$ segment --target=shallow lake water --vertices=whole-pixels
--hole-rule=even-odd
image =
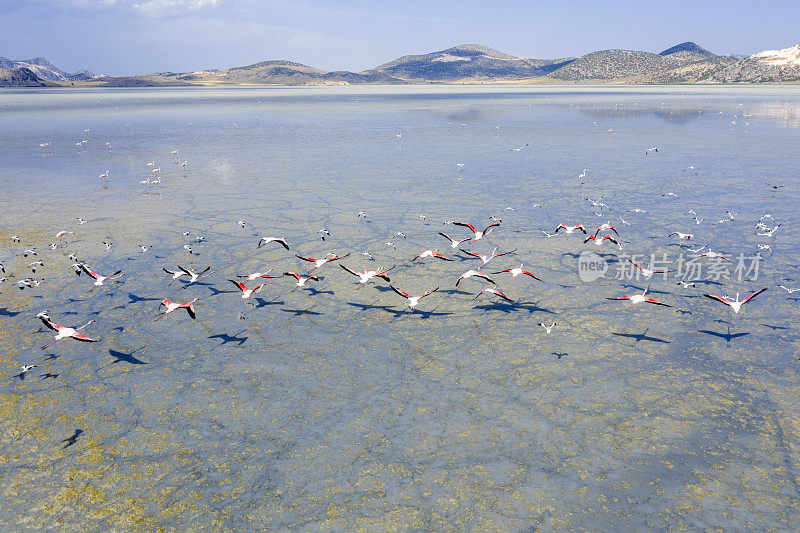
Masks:
[[[0,285],[0,521],[8,529],[90,529],[517,530],[713,528],[791,530],[800,527],[799,296],[779,287],[799,287],[800,87],[576,87],[440,86],[424,87],[205,88],[0,91],[0,258],[8,280]],[[405,301],[380,279],[363,286],[334,262],[317,269],[319,280],[294,291],[291,277],[269,279],[240,319],[243,300],[229,278],[273,268],[272,274],[310,269],[294,254],[319,258],[330,252],[349,255],[338,262],[354,270],[390,268],[391,284],[414,295],[439,287],[408,315]],[[731,259],[730,278],[714,276],[708,258],[694,287],[678,286],[679,271],[644,279],[624,273],[629,258],[666,257],[671,271],[704,244]],[[488,284],[472,278],[455,287],[459,274],[482,264],[437,235],[470,236],[454,219],[485,227],[493,216],[503,220],[486,238],[460,247],[482,254],[515,250],[480,267],[513,302],[476,294]],[[595,228],[610,221],[624,246],[583,244],[584,234],[549,236],[561,222]],[[101,341],[83,344],[67,338],[42,351],[52,335],[35,317],[44,310],[61,325],[76,326],[95,319],[83,332]],[[580,253],[596,250],[609,266],[605,277],[586,283],[578,274]],[[124,277],[93,288],[91,278],[75,275],[71,254],[102,274],[124,271]],[[702,294],[743,295],[768,287],[737,314]],[[180,310],[154,323],[162,298],[183,302],[196,298],[196,321]],[[212,271],[191,285],[162,271],[178,266]],[[648,295],[672,307],[607,300],[648,288]],[[759,253],[758,271],[737,279],[735,258]],[[493,273],[522,264],[542,280]],[[451,260],[409,261],[425,249],[437,249]],[[256,245],[261,237],[285,237],[292,249]],[[756,225],[764,214],[773,236],[757,235]],[[686,243],[668,235],[675,231],[695,234]],[[44,282],[20,291],[23,278]]]

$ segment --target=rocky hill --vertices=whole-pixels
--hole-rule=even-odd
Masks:
[[[704,56],[712,56],[716,55],[693,42],[684,42],[669,48],[659,53],[659,55],[666,56],[672,55],[681,52],[687,52]]]
[[[401,80],[414,82],[425,81],[454,81],[517,80],[541,77],[570,62],[572,59],[547,60],[537,59],[527,59],[510,55],[485,46],[468,44],[426,54],[405,56],[379,66],[373,70]]]
[[[4,57],[0,57],[0,69],[5,69],[24,68],[29,70],[38,78],[42,80],[55,81],[68,81],[88,79],[95,76],[87,70],[82,70],[75,74],[71,74],[64,71],[52,64],[43,57],[38,57],[26,60],[14,60]]]
[[[769,82],[775,83],[800,82],[800,44],[786,49],[765,51],[758,53],[729,65],[725,68],[713,73],[711,77],[713,81],[727,83],[746,82],[750,83]]]
[[[18,67],[16,68],[0,68],[0,87],[39,87],[48,85],[27,68]]]

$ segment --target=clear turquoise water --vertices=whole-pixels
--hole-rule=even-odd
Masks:
[[[792,529],[798,527],[798,300],[777,285],[799,286],[797,217],[800,126],[800,89],[793,87],[716,88],[712,87],[447,87],[421,87],[36,90],[0,91],[0,256],[10,281],[0,285],[3,420],[0,453],[6,500],[0,520],[14,527],[226,527],[238,529],[575,529],[707,527]],[[682,289],[672,280],[652,279],[650,292],[673,308],[632,308],[604,299],[643,290],[646,281],[581,283],[575,257],[590,246],[574,236],[545,237],[560,221],[594,226],[612,220],[631,254],[680,253],[670,231],[695,232],[694,244],[730,254],[752,253],[768,242],[758,280]],[[356,280],[332,263],[319,270],[321,282],[293,293],[289,278],[270,280],[241,321],[242,300],[227,278],[257,270],[306,268],[293,254],[320,256],[329,251],[352,254],[341,262],[352,268],[392,267],[392,284],[413,293],[440,287],[411,316],[383,281],[356,291]],[[455,291],[457,275],[480,262],[456,255],[456,262],[408,262],[427,247],[453,255],[438,231],[467,236],[463,229],[441,223],[459,219],[487,225],[492,214],[504,219],[499,229],[469,248],[482,253],[517,249],[514,257],[497,258],[482,269],[491,272],[523,263],[545,282],[492,276],[516,304],[472,299],[485,286],[470,279]],[[65,326],[97,319],[87,330],[103,340],[92,345],[63,340],[44,353],[38,348],[50,338],[34,317],[43,309]],[[72,252],[102,273],[124,270],[123,281],[96,289],[70,269]],[[743,292],[770,287],[738,317],[701,294]],[[156,305],[163,299],[199,299],[196,322],[179,312],[154,323]],[[172,284],[161,268],[212,266],[203,284]],[[772,239],[755,235],[754,224],[766,212],[782,225]],[[19,252],[34,244],[45,266],[32,275]],[[285,236],[293,248],[255,247],[260,236]],[[152,161],[162,169],[162,184],[142,187]],[[39,288],[19,292],[14,283],[25,276],[46,280]],[[66,247],[49,250],[58,230],[76,231]],[[611,207],[598,216],[586,197],[600,197]],[[75,429],[83,430],[73,446],[61,448]],[[40,365],[20,380],[19,365]],[[182,246],[204,236],[190,256]],[[686,212],[691,209],[705,220],[698,226]],[[550,335],[536,324],[557,322]]]

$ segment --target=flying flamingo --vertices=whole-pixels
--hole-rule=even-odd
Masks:
[[[470,269],[462,274],[456,282],[456,287],[458,287],[462,281],[474,277],[481,278],[485,280],[490,283],[495,284],[495,282],[485,274],[475,270]]]
[[[441,232],[437,233],[450,241],[451,248],[456,249],[461,244],[470,240],[470,238],[469,237],[459,240],[452,237],[445,233]]]
[[[610,235],[606,235],[600,239],[595,235],[588,235],[584,241],[584,244],[594,240],[594,244],[600,247],[605,240],[610,240],[614,244],[618,244],[618,241],[614,237]]]
[[[242,278],[246,278],[250,281],[260,278],[268,279],[277,277],[269,274],[274,269],[270,268],[267,272],[255,272],[248,275],[239,275],[236,277]]]
[[[264,285],[263,283],[252,288],[248,288],[247,286],[240,282],[235,280],[228,280],[232,283],[242,291],[242,296],[241,296],[244,301],[243,307],[240,316],[241,320],[245,318],[244,313],[247,303],[251,303],[250,298],[255,294],[261,291]]]
[[[276,242],[282,246],[287,250],[289,250],[289,246],[285,239],[286,238],[270,237],[264,237],[260,239],[257,245],[257,248],[261,248],[263,246],[272,242]]]
[[[490,294],[495,295],[506,301],[513,303],[513,301],[503,293],[497,289],[489,287],[484,289],[475,296],[475,300],[479,297],[484,294]]]
[[[642,294],[638,294],[618,297],[610,298],[606,299],[613,300],[629,300],[632,306],[639,303],[648,303],[662,306],[671,307],[671,305],[661,302],[649,297],[646,297],[646,294],[649,289],[649,285],[643,292]]]
[[[554,233],[558,233],[561,229],[565,230],[567,234],[573,234],[576,230],[580,230],[582,233],[587,234],[587,232],[583,224],[579,224],[572,226],[568,226],[564,223],[560,223],[556,228]]]
[[[189,302],[181,303],[172,302],[166,298],[160,303],[159,308],[162,306],[165,307],[164,313],[159,316],[155,318],[154,322],[159,320],[168,314],[178,309],[185,308],[192,319],[196,319],[195,309],[194,308],[193,303],[199,299],[196,298]]]
[[[484,237],[496,227],[501,224],[497,222],[494,222],[486,227],[483,231],[477,230],[472,224],[461,222],[453,222],[454,225],[466,227],[470,229],[474,234],[470,241],[471,242],[476,242]]]
[[[290,271],[284,273],[284,276],[290,276],[294,277],[297,281],[295,289],[293,291],[300,287],[303,287],[308,280],[319,281],[318,277],[314,275],[305,275],[299,274],[295,272]]]
[[[641,271],[642,276],[646,279],[648,279],[657,273],[661,274],[665,274],[669,272],[668,270],[658,269],[659,270],[651,269],[647,268],[640,265],[629,259],[628,261],[630,262]]]
[[[430,257],[435,258],[446,261],[453,261],[453,259],[448,258],[439,253],[438,250],[439,249],[433,250],[428,249],[420,253],[411,260],[413,262],[422,259]]]
[[[735,314],[738,314],[744,304],[763,292],[767,290],[767,288],[763,288],[755,292],[746,297],[744,300],[739,301],[739,293],[736,293],[736,299],[732,301],[729,297],[725,297],[709,294],[704,294],[705,297],[718,301],[731,307]]]
[[[37,319],[38,317],[46,327],[57,332],[53,340],[42,346],[41,349],[44,350],[59,340],[70,337],[80,341],[89,342],[96,342],[100,339],[93,339],[78,332],[95,321],[93,319],[80,327],[74,328],[66,327],[53,323],[47,313],[42,312],[37,315]]]
[[[409,294],[398,289],[392,285],[389,286],[393,291],[399,295],[408,299],[408,314],[412,313],[414,309],[421,299],[439,290],[438,287],[432,290],[426,292],[421,295],[417,296],[413,296]]]
[[[332,253],[328,253],[325,258],[318,259],[296,255],[296,257],[304,261],[311,262],[315,265],[310,271],[310,272],[315,270],[321,267],[327,263],[336,261],[349,256],[349,253],[342,256],[338,256]]]
[[[357,276],[359,279],[360,283],[357,288],[357,290],[361,288],[372,279],[377,277],[385,280],[386,281],[390,281],[387,271],[380,268],[376,270],[365,270],[361,272],[354,271],[342,264],[339,264],[340,267],[351,274]]]
[[[481,259],[482,263],[481,266],[485,265],[494,258],[506,255],[513,254],[517,249],[506,252],[496,253],[498,247],[495,247],[492,252],[492,253],[488,255],[484,255],[462,249],[461,251],[468,255]]]
[[[543,281],[532,273],[523,269],[524,264],[520,264],[520,266],[515,268],[508,268],[494,273],[492,274],[509,273],[512,275],[512,284],[515,279],[520,275],[526,275],[530,277],[539,281]]]
[[[111,275],[107,276],[103,276],[89,269],[86,265],[82,263],[78,263],[77,265],[80,270],[84,272],[91,277],[95,279],[94,286],[102,286],[106,280],[112,280],[120,277],[125,275],[121,272],[123,271],[118,271]],[[79,276],[81,271],[77,271]]]

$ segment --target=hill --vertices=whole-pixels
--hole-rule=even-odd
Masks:
[[[775,83],[800,82],[800,44],[796,45],[785,49],[764,51],[738,61],[714,73],[712,77],[714,81],[725,83],[747,82],[752,83],[766,82]]]
[[[87,70],[82,70],[75,74],[71,74],[64,71],[52,64],[43,57],[38,57],[26,60],[14,60],[4,57],[0,57],[0,69],[5,69],[24,68],[29,70],[38,78],[42,80],[55,81],[70,81],[78,79],[87,79],[93,77],[93,74]]]
[[[385,64],[378,66],[374,70],[404,81],[418,82],[434,81],[439,82],[454,81],[519,80],[544,76],[571,61],[572,59],[549,60],[529,59],[513,56],[485,46],[470,44],[466,44],[444,50],[418,55],[407,55]]]
[[[659,53],[659,55],[664,56],[675,54],[681,52],[690,52],[695,54],[712,56],[716,55],[712,53],[693,42],[684,42],[669,48]]]
[[[11,87],[38,87],[47,86],[47,83],[44,82],[39,78],[29,69],[21,67],[9,68],[4,68],[0,67],[0,86]]]

